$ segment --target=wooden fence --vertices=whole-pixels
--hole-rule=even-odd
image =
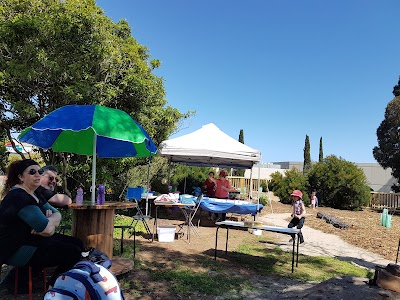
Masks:
[[[370,197],[370,208],[375,209],[381,209],[385,208],[392,209],[395,211],[400,211],[400,193],[391,193],[375,192],[371,192]]]

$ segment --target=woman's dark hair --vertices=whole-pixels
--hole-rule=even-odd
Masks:
[[[22,183],[21,182],[19,178],[19,175],[23,173],[24,170],[28,167],[32,165],[37,165],[39,164],[35,161],[31,159],[23,159],[25,160],[20,160],[12,162],[9,166],[7,170],[7,177],[2,193],[2,198],[6,197],[5,196],[10,190],[14,185]]]

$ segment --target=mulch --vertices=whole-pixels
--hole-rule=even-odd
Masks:
[[[386,228],[380,224],[381,211],[372,210],[367,207],[361,211],[352,211],[335,209],[327,207],[318,207],[315,209],[307,208],[306,225],[314,229],[339,236],[348,243],[384,257],[386,260],[396,261],[397,252],[400,236],[400,215],[393,215],[392,218],[391,228]],[[350,226],[342,229],[336,227],[322,219],[317,217],[318,212],[331,216]],[[291,205],[281,203],[277,201],[272,201],[272,211],[275,213],[286,213],[291,212]],[[271,208],[267,205],[261,214],[271,213]]]

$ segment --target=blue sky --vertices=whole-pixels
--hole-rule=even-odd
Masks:
[[[320,136],[323,138],[324,156],[333,154],[353,162],[375,162],[372,153],[373,147],[377,145],[376,130],[383,119],[386,106],[393,97],[392,91],[400,76],[400,45],[398,19],[399,1],[340,0],[332,1],[310,0],[248,0],[145,0],[101,0],[96,2],[104,10],[106,15],[115,21],[126,18],[132,29],[132,35],[141,44],[148,48],[152,59],[160,59],[161,67],[154,72],[164,79],[167,103],[183,112],[194,110],[196,115],[184,123],[185,127],[172,137],[180,136],[198,129],[203,125],[213,123],[233,138],[238,139],[240,129],[244,130],[245,144],[261,151],[263,162],[286,161],[303,161],[303,151],[306,133],[310,139],[312,161],[318,161]]]

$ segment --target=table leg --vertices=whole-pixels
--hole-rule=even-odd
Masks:
[[[228,242],[229,232],[229,227],[227,227],[226,242],[225,255],[227,255]]]
[[[189,213],[185,215],[187,226],[187,232],[189,244],[190,244],[190,229],[191,231],[190,224],[190,216],[191,214],[189,209]]]
[[[297,237],[297,254],[296,263],[296,267],[298,267],[298,262],[299,250],[300,238],[298,234]]]
[[[294,271],[294,261],[295,249],[296,237],[295,235],[291,235],[292,239],[292,274]]]
[[[220,227],[218,225],[216,228],[216,236],[215,245],[214,260],[216,260],[217,252],[217,248],[218,236],[218,232]]]
[[[154,241],[155,231],[156,229],[157,231],[157,226],[158,214],[158,210],[159,206],[156,206],[155,213],[155,217],[153,226],[152,241],[152,242]]]

